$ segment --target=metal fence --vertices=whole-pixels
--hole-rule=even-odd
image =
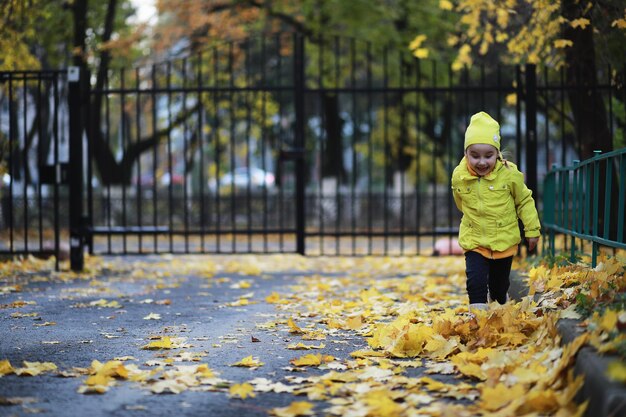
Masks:
[[[592,267],[596,266],[598,251],[601,246],[626,249],[626,235],[625,231],[626,213],[626,148],[605,154],[597,153],[594,157],[581,162],[577,160],[571,165],[557,168],[556,164],[544,179],[543,225],[548,234],[547,244],[549,253],[555,257],[555,233],[561,233],[569,236],[570,260],[575,261],[578,250],[583,249],[583,244],[577,245],[576,239],[592,242]]]
[[[67,213],[68,191],[63,179],[68,158],[68,112],[66,71],[22,71],[0,73],[0,175],[2,179],[0,186],[1,211],[0,224],[1,243],[0,252],[12,254],[40,253],[59,256],[63,231],[68,226],[68,219],[60,213]]]
[[[73,163],[66,167],[35,142],[29,142],[25,128],[1,131],[21,149],[9,157],[33,160],[32,152],[45,155],[73,185],[73,205],[62,198],[56,211],[63,234],[68,213],[72,213],[72,244],[77,255],[85,244],[92,253],[250,253],[293,252],[311,254],[430,254],[437,238],[456,234],[460,216],[453,204],[449,183],[450,173],[461,157],[464,130],[471,114],[484,109],[501,122],[503,147],[526,174],[528,184],[538,196],[543,192],[541,180],[555,161],[575,159],[586,142],[570,105],[570,93],[582,91],[601,98],[605,118],[592,116],[591,122],[605,126],[611,140],[624,138],[624,72],[600,71],[598,81],[589,86],[566,83],[565,74],[531,66],[483,67],[453,71],[450,65],[414,59],[407,50],[375,47],[367,42],[339,37],[307,38],[297,34],[282,34],[220,44],[197,55],[139,67],[80,75],[82,81],[61,82],[58,92],[70,94],[56,100],[61,129],[74,140],[68,149],[83,156],[67,157]],[[12,81],[17,75],[4,73],[0,100],[22,110],[23,116],[3,107],[0,118],[30,126],[42,107],[32,98],[35,91]],[[10,199],[12,223],[21,218],[14,207],[20,203],[14,193]],[[6,252],[15,253],[15,235],[9,237]],[[36,188],[42,183],[32,176],[28,183]],[[62,179],[56,196],[65,190]],[[8,171],[18,175],[14,164]]]

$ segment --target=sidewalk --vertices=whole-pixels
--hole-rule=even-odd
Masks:
[[[576,375],[584,375],[584,384],[578,394],[577,401],[582,402],[588,400],[589,404],[585,413],[585,417],[619,417],[626,416],[626,386],[620,383],[609,380],[606,375],[608,365],[613,357],[609,355],[600,355],[592,346],[585,346],[579,352],[576,358],[575,369]],[[582,331],[577,320],[569,319],[561,319],[557,325],[564,344],[572,342]],[[517,301],[528,295],[529,291],[526,278],[515,271],[511,273],[511,285],[509,291],[510,296]],[[539,297],[536,293],[535,300]]]

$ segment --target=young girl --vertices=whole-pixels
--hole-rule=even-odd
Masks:
[[[500,152],[500,125],[484,111],[473,115],[465,134],[465,155],[452,173],[452,187],[455,203],[463,214],[459,234],[459,244],[465,252],[467,285],[470,306],[470,310],[487,310],[487,301],[495,300],[502,304],[506,303],[512,260],[521,240],[518,219],[522,220],[529,250],[533,250],[537,244],[540,234],[540,224],[532,193],[525,185],[523,175],[514,164],[505,160]]]

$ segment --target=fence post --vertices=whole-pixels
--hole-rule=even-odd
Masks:
[[[294,91],[295,113],[295,139],[294,144],[299,156],[295,159],[296,179],[296,248],[298,254],[305,255],[305,155],[304,151],[305,147],[305,99],[304,95],[305,87],[304,38],[302,34],[295,34],[294,57]]]
[[[555,216],[555,201],[557,197],[556,191],[560,186],[557,181],[556,165],[552,164],[552,171],[547,174],[544,180],[543,201],[543,220],[544,224],[548,230],[548,250],[551,257],[554,258],[555,254],[555,237],[554,226],[556,225]],[[544,247],[545,245],[545,238],[544,240]]]
[[[79,271],[83,269],[84,263],[83,206],[83,200],[82,196],[83,190],[83,133],[84,129],[83,88],[86,78],[85,70],[78,66],[68,67],[68,96],[69,118],[69,164],[68,168],[69,188],[69,214],[70,236],[70,266],[73,271]]]
[[[532,191],[536,199],[537,197],[537,115],[537,92],[536,65],[530,64],[525,65],[525,100],[526,138],[526,176],[528,188]]]

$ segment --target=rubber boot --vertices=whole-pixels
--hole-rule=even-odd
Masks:
[[[484,303],[475,303],[469,305],[469,311],[472,315],[473,314],[478,311],[487,311],[489,307],[488,308],[488,304]]]

